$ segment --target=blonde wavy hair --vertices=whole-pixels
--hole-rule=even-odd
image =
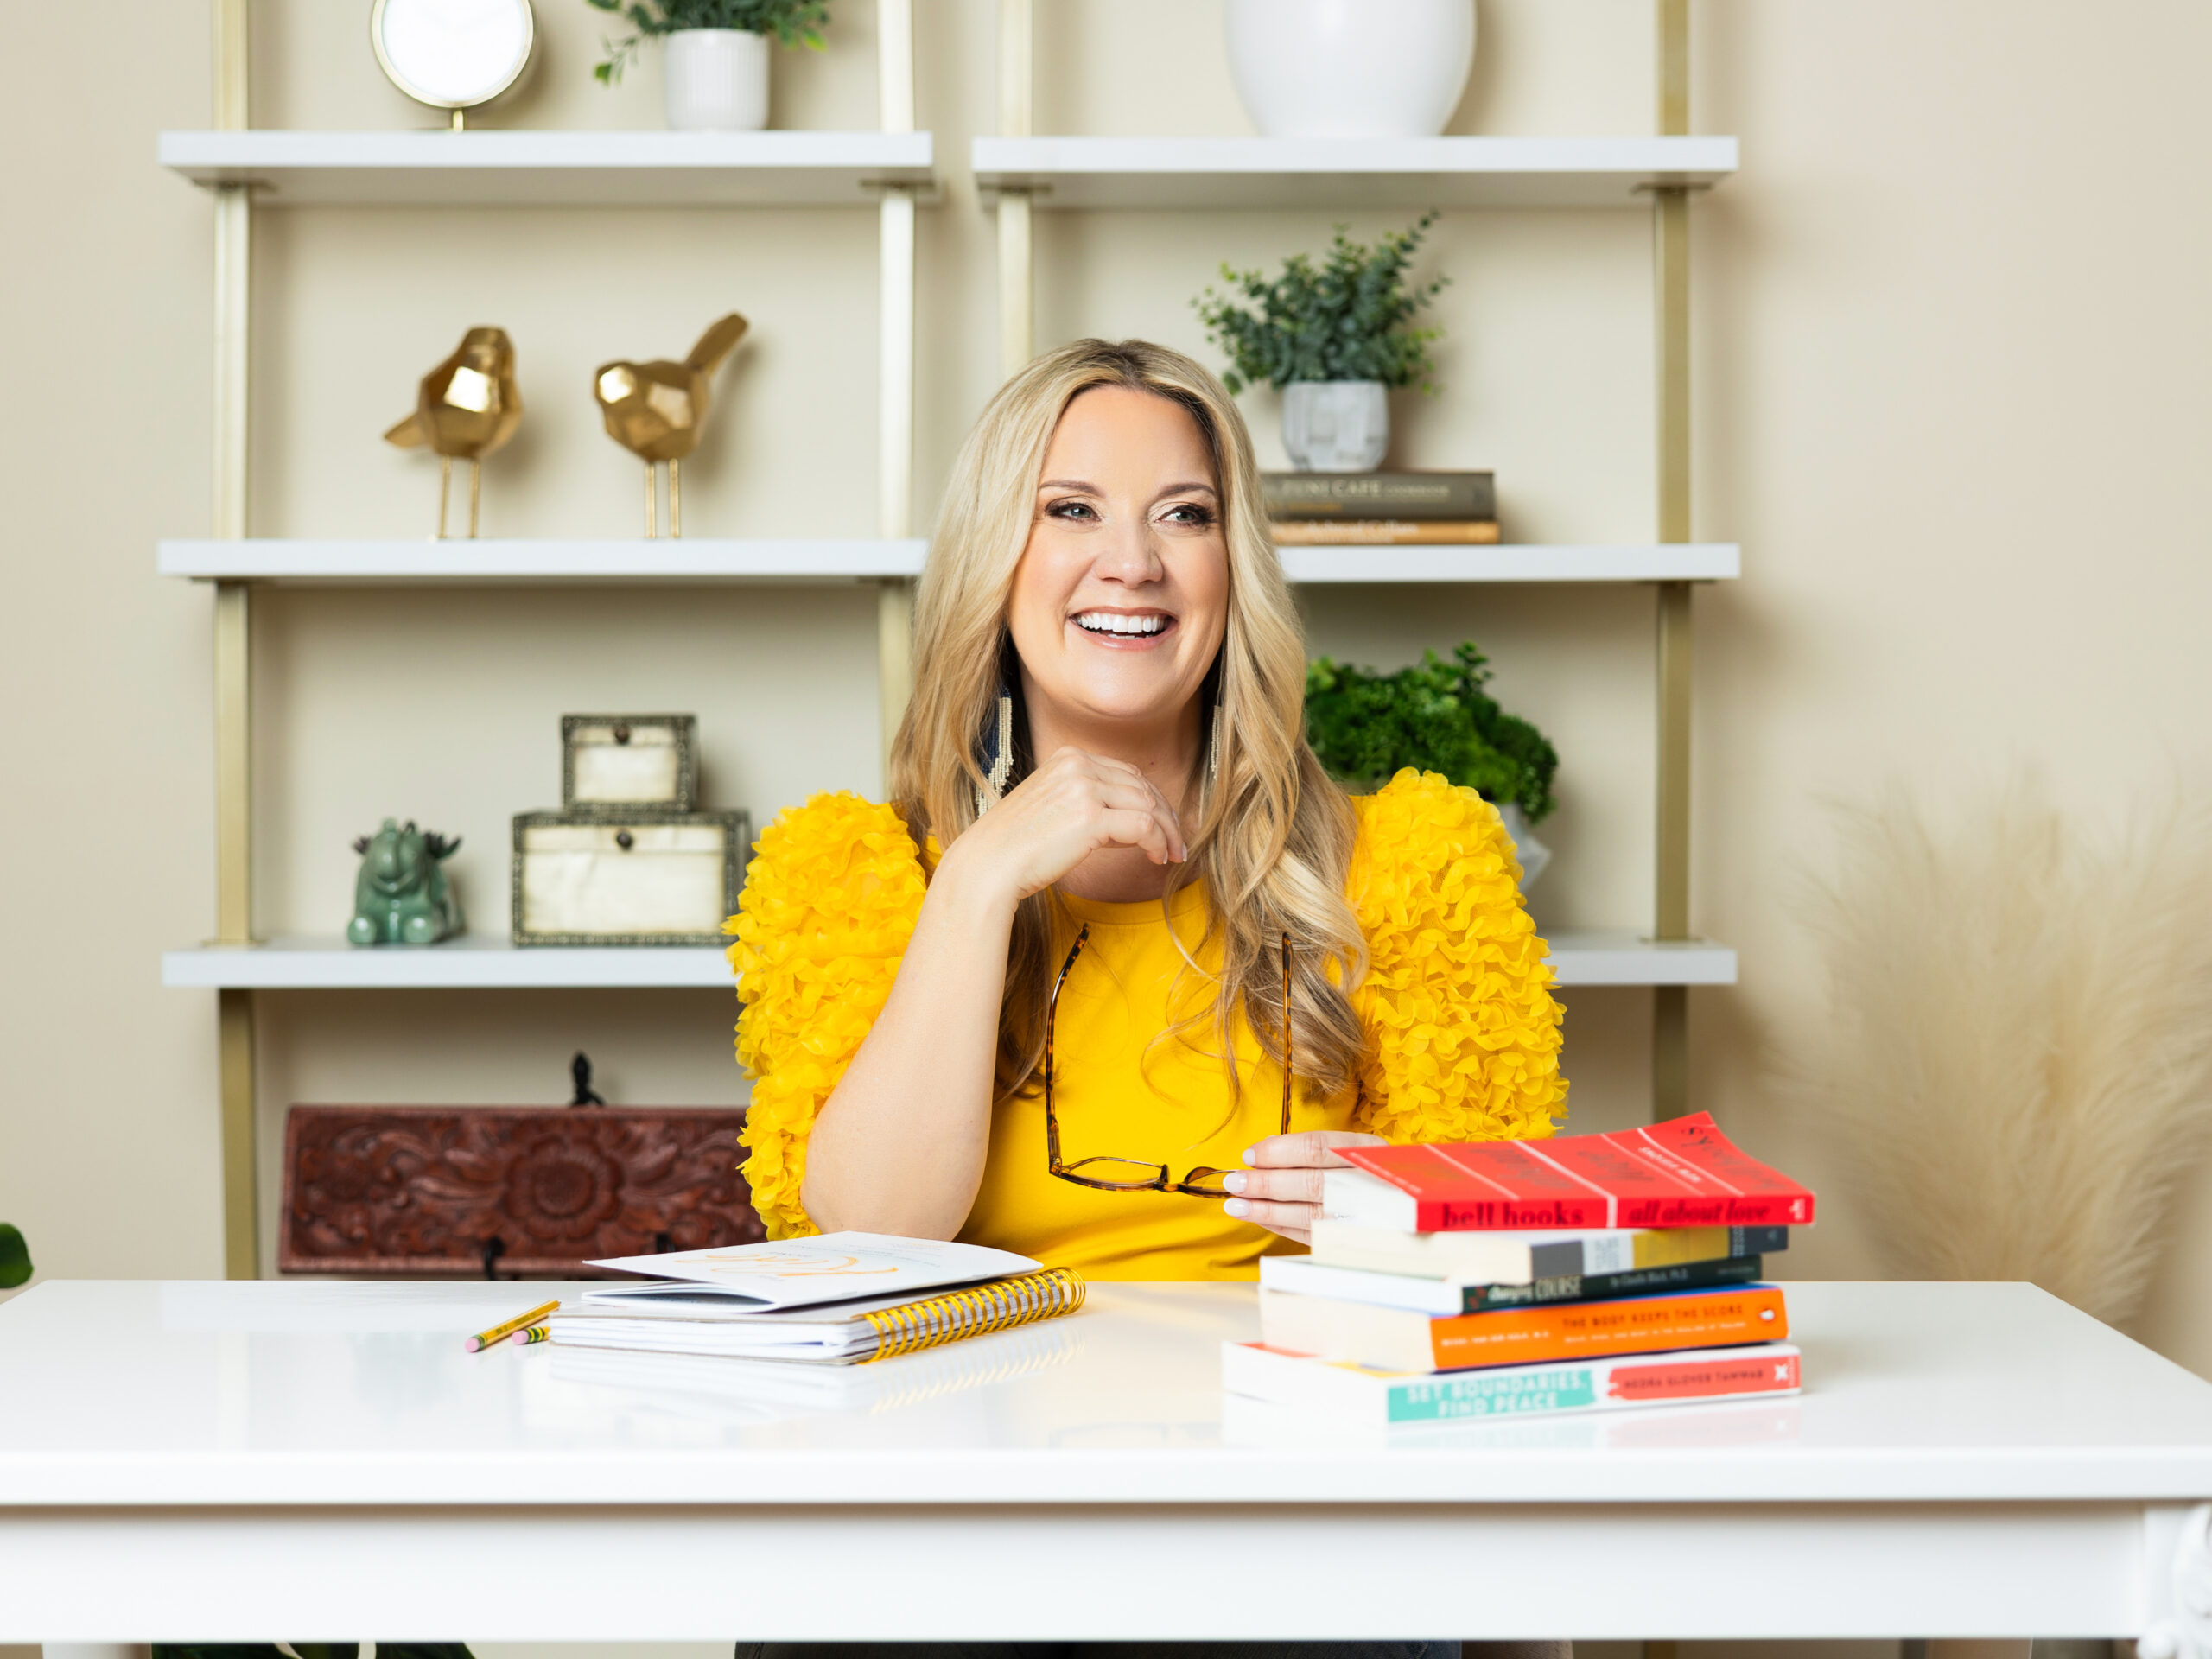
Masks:
[[[990,790],[976,751],[1014,658],[1006,623],[1014,574],[1029,537],[1046,448],[1062,414],[1077,396],[1098,386],[1120,386],[1162,397],[1186,410],[1200,430],[1217,470],[1230,578],[1226,635],[1209,682],[1217,688],[1216,760],[1195,830],[1185,826],[1192,864],[1207,884],[1207,941],[1219,939],[1221,964],[1214,996],[1176,1029],[1210,1022],[1234,1080],[1231,1022],[1241,1009],[1265,1052],[1280,1062],[1283,1018],[1281,940],[1292,942],[1293,1071],[1309,1089],[1332,1095],[1354,1078],[1365,1038],[1348,995],[1365,967],[1364,940],[1344,890],[1356,834],[1349,801],[1324,772],[1304,738],[1305,651],[1302,628],[1262,511],[1258,467],[1248,430],[1224,387],[1194,359],[1151,342],[1088,339],[1042,355],[1002,385],[978,419],[957,457],[916,597],[913,693],[893,746],[891,792],[918,843],[931,834],[948,845],[974,822]],[[995,1081],[1003,1095],[1028,1088],[1040,1058],[1051,981],[1053,896],[1050,888],[1022,902],[1013,926],[1001,1020]],[[1027,760],[1017,731],[1015,777]]]

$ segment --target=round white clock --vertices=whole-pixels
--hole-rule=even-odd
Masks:
[[[526,67],[534,44],[534,18],[530,0],[374,0],[369,25],[372,42],[379,67],[401,92],[426,105],[454,112],[454,125],[461,125],[461,111],[490,102],[513,85]]]

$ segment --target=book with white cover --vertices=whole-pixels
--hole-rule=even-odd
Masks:
[[[1312,1260],[1332,1266],[1436,1279],[1459,1284],[1524,1285],[1551,1277],[1609,1274],[1740,1256],[1772,1255],[1788,1249],[1789,1229],[1781,1226],[1495,1232],[1410,1232],[1394,1227],[1371,1226],[1325,1214],[1313,1225]],[[1361,1173],[1330,1171],[1328,1176]]]
[[[1224,1389],[1336,1421],[1372,1427],[1438,1422],[1473,1418],[1522,1417],[1754,1396],[1772,1397],[1799,1393],[1802,1381],[1800,1350],[1786,1342],[1693,1351],[1505,1366],[1440,1375],[1402,1372],[1346,1362],[1332,1362],[1258,1343],[1224,1343]]]
[[[593,1261],[587,1265],[647,1275],[658,1282],[597,1286],[585,1292],[584,1303],[622,1305],[642,1313],[641,1304],[671,1303],[692,1317],[702,1309],[757,1313],[865,1298],[885,1306],[931,1289],[1038,1271],[1040,1263],[1014,1253],[969,1244],[848,1231],[785,1241]]]
[[[1443,1317],[1518,1307],[1605,1300],[1751,1282],[1761,1277],[1762,1258],[1754,1255],[1610,1273],[1547,1276],[1528,1284],[1465,1285],[1438,1278],[1363,1270],[1316,1261],[1311,1255],[1262,1256],[1259,1280],[1263,1289],[1401,1309]]]

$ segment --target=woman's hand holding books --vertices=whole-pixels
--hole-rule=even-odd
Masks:
[[[1310,1131],[1268,1137],[1245,1151],[1246,1171],[1231,1173],[1223,1182],[1235,1196],[1224,1205],[1228,1215],[1251,1222],[1301,1244],[1310,1244],[1313,1223],[1321,1216],[1324,1171],[1351,1166],[1333,1150],[1341,1147],[1387,1145],[1381,1136],[1345,1131]]]

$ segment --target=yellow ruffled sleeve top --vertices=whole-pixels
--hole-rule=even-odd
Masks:
[[[1544,1137],[1563,1114],[1567,1085],[1559,1071],[1561,1011],[1552,995],[1548,952],[1521,903],[1518,865],[1496,810],[1472,791],[1408,769],[1375,795],[1354,799],[1360,832],[1346,887],[1369,946],[1369,966],[1352,998],[1370,1037],[1357,1084],[1328,1098],[1294,1088],[1294,1129],[1350,1128],[1402,1142]],[[799,1201],[810,1128],[887,999],[926,889],[922,855],[894,810],[840,793],[785,811],[761,837],[741,900],[729,955],[739,976],[738,1056],[753,1077],[744,1170],[772,1238],[815,1231]],[[1248,1029],[1235,1032],[1237,1086],[1200,1035],[1161,1039],[1190,1008],[1194,988],[1177,940],[1206,967],[1205,890],[1194,885],[1162,904],[1110,905],[1065,899],[1066,947],[1081,925],[1090,936],[1060,1001],[1055,1101],[1067,1158],[1109,1155],[1170,1164],[1178,1179],[1192,1166],[1237,1167],[1243,1148],[1281,1128],[1281,1072]],[[1260,1255],[1298,1247],[1224,1213],[1219,1202],[1177,1193],[1101,1193],[1053,1179],[1046,1167],[1042,1099],[1032,1092],[997,1103],[983,1181],[963,1236],[1106,1279],[1251,1278]]]

